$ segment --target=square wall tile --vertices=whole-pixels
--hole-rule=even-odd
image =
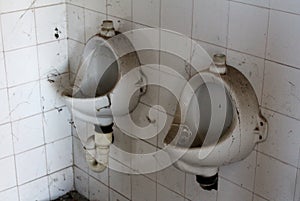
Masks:
[[[67,34],[66,15],[66,6],[62,4],[63,5],[58,5],[47,7],[39,8],[35,10],[36,22],[37,35],[37,39],[38,43],[42,43],[57,40],[63,39],[67,38]]]
[[[70,121],[70,114],[67,109],[68,108],[62,108],[64,109],[54,110],[50,111],[44,114],[44,123],[45,139],[46,143],[50,143],[55,141],[66,137],[71,135],[71,129],[69,121]]]
[[[85,156],[85,151],[81,142],[78,138],[73,137],[73,141],[74,161],[74,165],[79,168],[85,171],[86,172],[90,171],[89,170],[88,164],[87,164]]]
[[[157,187],[157,200],[160,201],[184,201],[184,198],[172,191],[171,191],[164,187],[158,184]]]
[[[79,169],[75,167],[74,169],[74,173],[75,179],[74,177],[75,188],[79,193],[87,198],[88,198],[89,194],[89,188],[88,190],[89,184],[88,180],[89,180],[87,173],[86,173]]]
[[[110,169],[109,171],[110,187],[115,190],[117,191],[124,196],[129,199],[131,199],[131,176],[128,174],[127,174]]]
[[[1,159],[0,162],[0,191],[16,186],[16,179],[15,162],[14,157],[7,157],[9,158]]]
[[[31,117],[13,122],[12,125],[13,140],[14,144],[15,153],[17,154],[42,145],[44,144],[44,137],[42,121],[42,115],[38,115]]]
[[[1,38],[0,43],[0,52],[3,51],[3,47],[2,38],[2,28],[0,26],[0,40]],[[0,56],[0,58],[1,58],[1,57]]]
[[[47,177],[44,177],[39,179],[23,185],[19,187],[20,201],[39,200],[49,200],[49,194],[48,181]]]
[[[109,201],[109,188],[103,184],[92,177],[89,177],[89,200],[94,200]]]
[[[225,54],[226,56],[226,48],[220,47],[221,46],[212,45],[212,44],[200,41],[197,41],[198,44],[207,52],[211,59],[212,61],[213,56],[216,54]]]
[[[296,0],[284,0],[286,1],[278,0],[269,0],[270,2],[270,8],[277,9],[275,10],[279,10],[295,13],[300,14],[300,2]]]
[[[144,176],[140,175],[132,175],[132,201],[139,201],[143,200],[144,201],[156,201],[156,186],[157,184],[153,181]]]
[[[244,160],[237,163],[232,164],[228,166],[226,166],[220,167],[220,170],[219,175],[239,185],[244,188],[248,189],[249,191],[253,191],[256,164],[256,151],[253,151],[250,156],[249,156],[245,159]]]
[[[51,143],[46,145],[47,159],[47,171],[48,173],[52,173],[54,172],[73,165],[72,145],[72,137],[68,137],[68,138],[58,141]]]
[[[300,109],[299,105],[300,101],[300,82],[299,78],[300,74],[300,70],[281,65],[273,62],[266,61],[265,66],[264,84],[262,105],[267,108],[271,109],[295,118],[300,119]]]
[[[35,7],[46,6],[54,4],[62,3],[66,1],[64,0],[36,0],[35,3]]]
[[[163,29],[167,29],[178,32],[185,35],[189,37],[191,36],[192,26],[192,21],[193,15],[192,17],[193,1],[191,0],[187,0],[183,1],[179,0],[161,0],[161,26]]]
[[[11,117],[13,121],[33,115],[37,114],[41,112],[40,91],[40,86],[39,81],[35,81],[27,84],[22,85],[12,88],[9,89],[10,109],[10,111]]]
[[[294,201],[299,201],[300,199],[300,169],[298,169],[297,174],[296,186]]]
[[[106,19],[106,15],[104,14],[93,11],[92,11],[85,9],[84,12],[84,22],[85,28],[84,26],[85,34],[85,40],[84,42],[88,41],[91,37],[98,33],[99,33],[101,27],[102,21]]]
[[[257,165],[255,181],[255,193],[256,193],[270,200],[283,201],[289,200],[293,200],[295,190],[297,169],[293,167],[278,161],[262,154],[258,153]]]
[[[5,53],[6,63],[7,78],[8,82],[8,87],[16,86],[17,85],[22,84],[33,81],[38,80],[39,76],[38,66],[37,53],[37,49],[34,45],[34,47],[31,47],[17,50],[8,52]]]
[[[198,0],[194,2],[193,31],[193,38],[219,45],[225,47],[227,42],[227,35],[229,8],[229,1],[225,0],[202,0],[200,1]]]
[[[67,5],[67,14],[68,38],[70,38],[79,41],[83,43],[85,42],[85,38],[84,19],[84,10],[83,8],[71,5]],[[89,1],[84,1],[87,2],[91,2]]]
[[[256,57],[244,54],[234,51],[228,50],[227,53],[227,64],[234,67],[238,70],[243,73],[243,74],[250,82],[255,91],[259,103],[261,104],[262,92],[263,84],[265,63],[263,59]]]
[[[2,31],[4,47],[4,50],[10,50],[24,47],[34,45],[36,44],[36,37],[35,30],[34,15],[33,10],[28,10],[25,12],[23,11],[4,14],[1,16],[2,26]]]
[[[84,44],[72,40],[68,40],[68,50],[69,64],[71,77],[71,81],[73,81],[75,77],[74,77],[76,74],[79,67],[79,65],[82,53],[84,49]]]
[[[33,5],[33,4],[32,0],[17,1],[13,1],[9,2],[11,1],[0,0],[0,11],[1,13],[5,12],[9,12],[14,11],[28,9],[32,7]],[[27,12],[25,11],[24,11],[22,12]]]
[[[71,167],[67,169],[65,169],[63,170],[50,175],[48,176],[50,193],[51,200],[54,200],[63,195],[74,189],[73,180],[74,182],[73,172],[73,168]]]
[[[273,0],[234,0],[238,2],[239,2],[253,5],[258,6],[269,8],[270,2],[271,1]]]
[[[50,43],[44,44],[38,46],[38,56],[40,75],[41,78],[49,77],[57,75],[68,72],[69,71],[68,66],[68,57],[67,40],[59,40]]]
[[[3,158],[9,156],[13,154],[13,142],[12,137],[11,124],[0,125],[0,140],[1,138],[0,145],[0,158]]]
[[[271,10],[270,17],[270,22],[268,36],[267,57],[268,59],[293,66],[300,68],[300,59],[297,53],[300,51],[300,16],[292,14],[276,11]],[[299,4],[300,6],[300,1]]]
[[[11,201],[19,201],[18,191],[17,186],[16,188],[12,188],[8,190],[0,192],[0,200]]]
[[[251,54],[256,56],[263,57],[265,56],[265,51],[267,36],[268,18],[268,14],[269,10],[267,9],[234,2],[230,2],[229,27],[228,44],[228,48],[232,49]]]
[[[257,195],[254,195],[253,201],[269,201]]]
[[[7,86],[6,75],[6,71],[5,67],[4,58],[3,51],[2,53],[0,48],[0,90],[1,89],[6,88]],[[2,46],[0,46],[1,49]],[[0,36],[1,38],[1,34]]]
[[[85,1],[84,3],[84,7],[89,9],[94,10],[98,12],[106,13],[106,0],[88,0],[90,1]]]
[[[128,20],[131,20],[132,16],[131,15],[131,8],[132,0],[121,0],[123,1],[117,0],[107,0],[107,9],[108,14],[113,16]]]
[[[0,124],[8,123],[10,120],[9,105],[7,91],[6,89],[2,89],[1,91],[0,89],[0,112],[1,110],[0,117]]]
[[[20,185],[46,175],[46,163],[45,148],[41,147],[36,149],[25,152],[16,156],[16,164],[18,179],[18,185]]]
[[[97,180],[106,185],[107,186],[109,186],[108,181],[109,180],[108,176],[109,168],[107,168],[102,172],[98,173],[94,172],[93,171],[89,169],[89,170],[88,174],[93,177]]]
[[[158,27],[160,22],[159,23],[160,9],[160,0],[132,0],[133,2],[133,21],[136,22],[149,26],[154,27]]]
[[[267,118],[268,124],[268,136],[266,141],[262,143],[258,144],[258,150],[273,157],[285,162],[289,164],[297,167],[300,147],[300,138],[299,134],[300,126],[300,121],[287,117],[277,113],[266,110],[263,110],[263,115]]]
[[[218,196],[217,201],[242,201],[240,200],[247,201],[252,201],[252,192],[246,190],[224,179],[220,178],[219,179]]]
[[[217,197],[217,191],[206,191],[201,188],[196,180],[196,175],[186,174],[186,184],[185,197],[189,199],[189,200],[196,201],[216,201]]]
[[[129,201],[127,198],[122,195],[111,189],[110,190],[110,201]]]

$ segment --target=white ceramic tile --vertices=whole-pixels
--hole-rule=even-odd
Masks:
[[[13,154],[13,144],[12,137],[11,126],[10,124],[0,125],[0,140],[1,138],[0,145],[0,158],[6,157]]]
[[[106,17],[104,14],[92,11],[85,9],[84,12],[84,16],[85,24],[84,22],[85,28],[85,39],[86,41],[91,37],[98,33],[99,33],[100,28],[102,23],[102,21],[106,19]]]
[[[117,0],[107,0],[107,4],[108,14],[114,16],[119,17],[123,19],[131,20],[131,1],[133,0],[121,0],[123,1]]]
[[[267,200],[257,195],[254,195],[253,201],[267,201]]]
[[[193,38],[219,45],[225,47],[227,40],[228,15],[229,9],[229,1],[225,0],[204,0],[200,1],[195,1],[194,6],[193,29]]]
[[[108,201],[109,199],[109,188],[100,182],[91,177],[89,177],[89,199],[91,200],[95,200]]]
[[[2,38],[2,28],[0,26],[0,40],[1,38],[0,43],[0,52],[3,51],[3,47]]]
[[[41,78],[49,77],[53,75],[57,75],[63,73],[68,72],[68,59],[67,40],[60,40],[49,43],[43,44],[38,46],[38,56],[40,75]]]
[[[78,42],[72,40],[68,40],[68,50],[69,64],[71,76],[71,82],[74,78],[74,75],[77,71],[78,70],[79,64],[83,50],[84,50],[84,45]]]
[[[66,1],[64,0],[36,0],[35,3],[35,7],[44,6],[55,4],[61,3]]]
[[[49,192],[47,176],[42,178],[23,185],[19,187],[20,201],[39,200],[49,200]]]
[[[37,37],[38,43],[48,42],[51,41],[60,39],[64,39],[67,37],[66,16],[66,9],[65,5],[54,5],[56,6],[45,7],[36,9],[35,11],[36,21]]]
[[[253,151],[250,156],[249,156],[245,159],[242,161],[226,166],[221,167],[220,170],[219,174],[223,177],[241,186],[242,187],[246,188],[251,191],[253,191],[254,179],[255,175],[256,161],[256,151]]]
[[[90,9],[94,10],[98,12],[106,13],[106,0],[88,0],[90,1],[85,1],[84,3],[84,7]]]
[[[84,9],[76,6],[71,5],[67,5],[67,20],[68,34],[68,38],[70,38],[84,43],[85,42],[84,23]],[[85,2],[89,2],[91,1],[87,1]]]
[[[182,1],[180,0],[162,0],[161,3],[161,27],[165,29],[167,29],[181,33],[187,36],[191,36],[192,24],[192,11],[193,1],[191,0]]]
[[[216,201],[217,197],[217,192],[215,191],[206,191],[201,188],[196,180],[196,175],[186,174],[186,185],[185,198],[186,196],[189,200],[202,201]]]
[[[46,143],[48,143],[56,141],[56,140],[64,138],[71,135],[71,130],[69,122],[70,120],[70,115],[66,107],[61,110],[55,110],[45,113],[43,118],[44,122],[45,139]]]
[[[68,137],[68,138],[58,141],[46,145],[47,159],[47,171],[48,173],[52,173],[59,170],[67,167],[72,166],[73,162],[72,147],[72,137]]]
[[[37,116],[30,117],[22,120],[16,121],[12,123],[12,128],[13,138],[15,153],[17,154],[28,150],[42,145],[44,144],[44,138],[42,120],[42,115],[35,115]]]
[[[232,183],[221,178],[219,178],[218,196],[217,201],[242,201],[240,200],[247,201],[252,201],[252,192],[246,190]]]
[[[113,21],[114,26],[115,30],[120,31],[118,32],[124,33],[132,30],[132,22],[128,20],[123,19],[118,17],[109,17],[109,19]]]
[[[160,0],[133,0],[133,21],[146,25],[153,27],[157,27],[159,26],[160,6]]]
[[[26,48],[14,51],[7,52],[5,53],[7,74],[8,85],[9,87],[25,83],[36,80],[39,78],[38,66],[37,53],[37,48],[35,47],[28,47],[30,48]]]
[[[160,201],[184,201],[184,198],[174,192],[171,191],[164,187],[160,185],[157,185],[157,200]]]
[[[13,188],[2,192],[0,192],[0,200],[11,201],[19,201],[18,193],[18,189],[17,188]]]
[[[228,43],[228,47],[232,49],[247,53],[257,56],[264,57],[265,53],[265,48],[267,36],[268,18],[268,9],[261,8],[239,3],[230,2],[229,27]]]
[[[295,188],[296,176],[297,169],[262,154],[258,153],[257,165],[255,183],[255,193],[256,193],[270,200],[283,201],[289,200],[293,200]]]
[[[71,4],[83,7],[85,6],[85,1],[79,0],[66,0],[67,3],[71,3]]]
[[[129,201],[129,200],[120,194],[115,191],[111,189],[110,192],[110,201]]]
[[[197,42],[207,53],[211,58],[212,59],[215,54],[225,54],[226,56],[226,48],[220,47],[221,46],[212,45],[212,44],[200,41],[197,41]]]
[[[75,167],[74,172],[75,179],[74,184],[75,182],[75,188],[79,193],[87,198],[88,198],[89,189],[87,188],[89,187],[88,176],[86,173],[79,169]]]
[[[0,12],[8,12],[20,10],[31,8],[33,6],[32,1],[33,0],[27,0],[16,2],[11,2],[3,0],[0,0]],[[22,11],[25,12],[27,11]]]
[[[6,77],[6,73],[4,61],[4,56],[2,52],[1,51],[1,47],[3,46],[0,46],[0,89],[2,89],[6,87],[7,85]],[[1,38],[1,34],[0,36]]]
[[[48,176],[50,193],[51,200],[54,200],[70,191],[74,189],[73,183],[74,179],[73,174],[73,168],[71,167],[67,169],[65,169],[63,170],[50,175]]]
[[[42,107],[43,111],[47,111],[56,108],[63,108],[61,107],[65,105],[65,103],[63,100],[62,94],[65,90],[70,89],[69,84],[69,75],[67,74],[62,74],[64,75],[50,77],[46,79],[41,80],[41,93]]]
[[[296,0],[287,0],[283,1],[279,0],[270,0],[270,7],[274,9],[290,12],[300,14],[300,2]]]
[[[9,158],[1,159],[0,162],[0,191],[16,186],[16,179],[15,164],[14,157],[7,157]]]
[[[294,201],[299,201],[300,199],[300,169],[298,169],[297,176],[296,185],[295,190],[295,194]]]
[[[85,149],[84,151],[83,146],[80,140],[76,138],[73,138],[73,142],[74,158],[74,165],[87,172],[89,171],[88,166],[87,162],[86,164],[85,153]]]
[[[7,91],[6,89],[2,89],[4,90],[0,90],[0,112],[1,110],[0,117],[0,124],[6,123],[10,121],[9,105]]]
[[[35,26],[34,19],[34,15],[33,10],[28,10],[25,12],[23,11],[4,14],[1,16],[2,26],[2,31],[4,47],[5,50],[9,50],[28,46],[37,44],[36,43]]]
[[[109,178],[108,177],[109,168],[107,168],[102,172],[98,173],[94,172],[93,171],[89,169],[89,172],[88,172],[90,176],[95,177],[93,178],[99,181],[107,186],[109,185],[108,182]]]
[[[300,68],[300,59],[297,54],[300,50],[300,44],[299,40],[300,30],[300,16],[272,10],[270,14],[270,21],[268,38],[267,55],[268,59],[276,61]]]
[[[10,112],[12,120],[15,120],[33,115],[38,113],[41,112],[40,97],[40,86],[38,81],[37,81],[22,85],[12,88],[9,89],[10,108]]]
[[[18,180],[18,184],[20,185],[33,180],[42,176],[46,175],[46,165],[45,148],[41,147],[36,149],[28,151],[18,155],[16,155],[16,164]]]
[[[185,183],[185,173],[179,170],[173,166],[171,166],[157,173],[157,182],[160,184],[165,186],[171,190],[176,192],[179,194],[184,195]]]
[[[227,55],[227,64],[234,67],[244,74],[243,75],[250,81],[250,82],[256,93],[259,103],[261,103],[262,89],[263,85],[264,67],[264,60],[259,58],[248,55],[233,51],[228,50]]]
[[[140,175],[133,175],[132,178],[132,201],[138,201],[142,200],[147,201],[156,201],[156,183],[144,176]]]
[[[258,150],[271,156],[272,156],[292,165],[297,166],[298,164],[298,158],[300,146],[300,138],[298,134],[300,127],[300,122],[293,119],[267,110],[263,110],[264,115],[267,119],[268,123],[268,137],[266,141],[258,145]]]
[[[273,1],[271,0],[235,0],[235,1],[248,4],[259,6],[269,8],[270,1]]]
[[[300,107],[298,107],[300,100],[300,79],[299,81],[300,72],[299,70],[267,61],[266,60],[265,69],[264,85],[263,94],[263,100],[262,105],[267,108],[269,108],[275,111],[300,119]]]
[[[131,176],[128,174],[123,173],[115,171],[112,169],[110,169],[109,174],[110,183],[110,187],[117,191],[121,194],[129,199],[131,199]]]

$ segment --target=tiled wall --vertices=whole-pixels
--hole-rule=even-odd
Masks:
[[[54,199],[72,189],[73,189],[73,163],[71,129],[69,123],[70,115],[58,95],[64,79],[68,79],[69,75],[68,64],[66,14],[66,4],[61,0],[34,0],[10,1],[0,0],[0,7],[0,124],[0,200],[15,201],[49,200]]]
[[[146,27],[161,27],[177,31],[191,37],[204,47],[210,55],[217,53],[226,53],[228,60],[228,64],[235,66],[250,80],[256,91],[263,113],[267,117],[269,124],[269,135],[267,141],[259,145],[248,158],[241,162],[220,169],[219,192],[206,192],[201,190],[195,182],[195,177],[171,167],[157,173],[137,176],[120,173],[113,170],[108,170],[100,174],[95,174],[88,170],[84,160],[82,146],[78,138],[74,136],[75,188],[91,200],[128,200],[139,201],[143,200],[154,201],[242,201],[300,201],[300,164],[299,160],[300,144],[300,80],[300,62],[299,58],[300,44],[300,3],[293,0],[238,0],[234,1],[222,0],[98,0],[91,1],[75,0],[68,0],[67,9],[69,38],[68,45],[71,71],[74,72],[78,63],[78,57],[89,37],[96,33],[102,20],[106,18],[113,19],[120,31]],[[137,123],[144,124],[147,120],[146,116],[150,106],[158,103],[163,106],[171,113],[174,106],[168,104],[170,96],[166,91],[152,88],[143,100],[139,108],[133,116]],[[128,139],[116,130],[116,144],[122,145],[123,149],[129,149],[140,153],[151,152],[161,146],[162,136],[145,141]],[[169,64],[171,60],[161,54],[156,57],[160,63]],[[185,63],[173,62],[174,67],[183,68]],[[160,72],[159,79],[165,79],[168,74]],[[157,111],[156,122],[160,122],[161,113]],[[152,68],[148,74],[155,74],[156,70]],[[159,127],[155,122],[153,127]]]

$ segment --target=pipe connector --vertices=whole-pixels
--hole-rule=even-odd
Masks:
[[[113,22],[112,20],[104,20],[102,23],[100,31],[100,35],[106,38],[108,38],[112,37],[116,35],[114,27]]]
[[[223,54],[215,54],[213,58],[213,64],[211,65],[209,70],[214,73],[222,74],[226,74],[227,69],[226,62],[226,56]]]

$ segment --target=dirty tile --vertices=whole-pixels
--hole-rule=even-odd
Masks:
[[[88,190],[89,184],[88,179],[88,175],[84,172],[76,167],[74,169],[75,182],[74,180],[75,185],[75,189],[82,195],[87,198],[88,198],[89,194],[89,188]]]
[[[45,139],[46,143],[50,143],[55,141],[66,137],[71,135],[71,128],[69,123],[70,119],[70,115],[69,112],[66,107],[59,109],[50,111],[44,114],[44,119],[43,117],[44,123]]]
[[[281,65],[273,62],[266,61],[265,67],[264,82],[263,96],[262,105],[267,108],[271,109],[295,118],[300,119],[300,107],[298,107],[300,100],[300,82],[299,78],[300,74],[300,70]]]
[[[17,186],[16,188],[12,188],[8,190],[0,192],[0,200],[13,201],[19,201],[18,191]]]
[[[171,191],[164,187],[158,184],[157,187],[157,200],[160,201],[184,201],[184,198],[172,191]]]
[[[51,42],[49,41],[59,40],[67,38],[67,34],[66,15],[66,9],[65,5],[56,5],[54,6],[44,7],[36,9],[35,12],[36,19],[37,39],[38,43]]]
[[[229,1],[225,0],[203,0],[201,1],[195,1],[194,5],[193,28],[193,38],[208,42],[225,47],[226,46],[227,38],[228,17],[229,7]],[[209,23],[208,21],[209,18]]]
[[[294,201],[299,201],[300,199],[300,169],[298,169],[297,174],[296,186],[295,189],[296,189],[295,194]]]
[[[20,185],[46,175],[46,159],[45,148],[41,147],[16,155],[16,161],[17,175],[18,185]]]
[[[165,29],[167,29],[178,32],[185,35],[189,37],[191,36],[192,26],[192,20],[193,16],[192,15],[193,1],[191,0],[182,1],[180,0],[162,0],[161,3],[161,27]]]
[[[67,19],[68,25],[67,23],[68,31],[68,37],[77,41],[84,43],[85,41],[85,33],[84,24],[85,26],[84,19],[84,9],[76,6],[71,5],[67,5]],[[89,2],[91,1],[87,1],[85,2]]]
[[[269,0],[270,2],[270,8],[274,9],[279,10],[295,13],[300,14],[300,2],[296,0],[285,0],[284,2],[280,0]]]
[[[154,27],[158,27],[159,25],[160,1],[161,0],[133,0],[133,21],[149,26]]]
[[[109,170],[110,187],[115,190],[117,191],[124,196],[129,199],[131,199],[131,178],[130,174],[128,174],[120,172],[115,171],[112,169]]]
[[[57,199],[59,197],[65,194],[74,189],[73,182],[74,177],[73,176],[73,168],[71,167],[58,172],[57,172],[48,176],[50,193],[51,200]]]
[[[91,200],[95,200],[108,201],[109,199],[109,188],[100,182],[91,177],[89,177],[89,199]]]
[[[36,43],[35,26],[34,19],[34,15],[33,10],[29,10],[25,11],[15,12],[1,15],[2,26],[2,30],[3,40],[4,50],[10,50],[24,47],[37,44]]]
[[[36,6],[34,7],[46,6],[54,4],[62,3],[66,0],[36,0],[34,5]]]
[[[0,43],[0,89],[3,89],[7,87],[6,75],[6,71],[4,61],[4,56],[2,51],[1,53],[1,49],[2,47]],[[1,38],[1,34],[0,36]]]
[[[239,3],[234,2],[230,2],[229,24],[228,47],[232,49],[251,54],[256,56],[263,57],[265,56],[265,47],[267,38],[268,16],[268,9],[261,8]]]
[[[111,189],[110,190],[110,201],[129,201],[129,200],[120,194],[115,191]]]
[[[68,137],[68,138],[58,141],[51,143],[46,145],[47,159],[47,170],[48,174],[70,166],[72,166],[73,162],[72,143],[72,137]]]
[[[60,41],[55,41],[50,43],[44,44],[38,46],[38,58],[39,64],[40,78],[44,78],[53,76],[68,72],[69,71],[68,66],[68,53],[67,44],[68,46],[67,40],[58,40]]]
[[[254,195],[253,201],[269,201],[257,195]]]
[[[39,179],[23,185],[19,187],[19,189],[20,201],[37,200],[49,200],[49,190],[47,177],[44,177]]]
[[[101,27],[102,21],[106,19],[106,15],[104,14],[89,10],[85,9],[84,12],[84,16],[85,24],[84,22],[85,28],[85,40],[87,41],[93,36],[98,33],[99,33]]]
[[[73,137],[73,143],[74,165],[79,168],[87,172],[89,171],[88,165],[85,158],[85,151],[81,142],[78,138]]]
[[[13,144],[12,135],[11,126],[10,124],[0,125],[0,140],[1,138],[0,145],[0,158],[3,158],[9,156],[13,154]]]
[[[131,1],[133,0],[121,0],[123,1],[117,0],[108,0],[107,3],[108,14],[110,15],[124,19],[131,20],[132,16],[131,15]]]
[[[270,14],[270,23],[268,35],[267,58],[271,60],[286,64],[300,68],[300,59],[296,53],[300,51],[300,44],[299,40],[300,30],[300,16],[282,12],[272,10]]]
[[[255,181],[255,193],[256,193],[270,200],[283,201],[289,200],[293,200],[295,188],[297,168],[288,165],[269,157],[262,154],[258,153],[257,165]]]
[[[218,196],[217,201],[229,200],[232,201],[242,201],[240,200],[247,201],[252,201],[252,192],[246,190],[228,181],[221,178],[219,178],[219,183]]]
[[[44,138],[42,120],[42,115],[38,115],[31,117],[13,122],[12,125],[13,140],[14,144],[14,149],[16,154],[26,151],[31,150],[29,149],[35,148],[44,144]]]
[[[83,50],[84,50],[84,46],[83,44],[72,40],[68,40],[68,52],[69,64],[71,77],[71,81],[73,81],[77,72],[78,68],[79,68],[79,64]]]
[[[13,121],[16,120],[40,113],[41,112],[40,95],[40,86],[39,81],[35,81],[30,83],[11,88],[9,88],[10,110],[11,117]]]
[[[238,2],[239,2],[253,5],[258,6],[269,8],[270,1],[273,1],[271,0],[234,0]]]
[[[1,91],[0,89],[0,112],[1,110],[0,117],[0,124],[8,123],[10,120],[9,105],[7,91],[6,89],[2,89]]]
[[[29,47],[31,48],[27,48],[14,51],[7,52],[5,53],[6,63],[7,79],[8,83],[8,87],[10,87],[29,82],[33,81],[38,80],[39,76],[38,66],[37,53],[37,48],[35,47]]]
[[[201,41],[197,41],[197,42],[207,53],[211,58],[212,59],[215,54],[225,54],[226,56],[226,48],[220,47],[221,46],[212,45],[212,44]]]
[[[144,176],[140,175],[132,175],[132,201],[142,201],[140,200],[149,201],[156,201],[156,183],[153,181]],[[146,192],[145,190],[146,188]]]
[[[10,157],[3,159],[0,160],[0,191],[11,188],[15,186],[16,186],[16,179],[15,162],[13,155],[12,157]]]
[[[85,1],[84,3],[84,7],[89,9],[94,10],[98,12],[106,13],[106,2],[108,1],[104,0],[88,0],[90,1]]]
[[[8,12],[20,10],[28,9],[32,7],[33,6],[32,1],[33,0],[26,0],[18,2],[11,2],[3,0],[0,0],[0,10],[1,14],[3,12]]]

